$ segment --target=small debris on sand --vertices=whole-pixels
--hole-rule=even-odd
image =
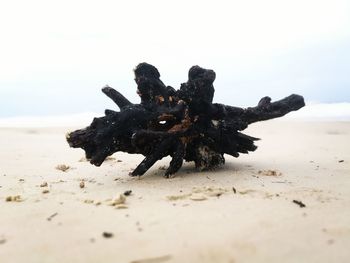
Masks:
[[[4,238],[0,238],[0,245],[1,245],[6,243],[6,239]]]
[[[109,232],[103,232],[102,235],[104,238],[112,238],[114,236],[113,233]]]
[[[90,204],[94,203],[94,200],[90,199],[86,199],[85,201],[84,199],[84,203]]]
[[[107,161],[115,161],[116,159],[116,158],[109,156],[104,160]]]
[[[92,179],[89,179],[88,182],[91,183],[96,183],[96,181],[93,177]],[[85,180],[83,179],[80,180],[85,182]]]
[[[167,196],[167,199],[170,201],[175,201],[184,199],[188,198],[191,194],[184,194],[182,195],[177,195]]]
[[[124,192],[125,197],[126,196],[130,196],[132,192],[132,190],[128,190]]]
[[[344,162],[344,160],[339,160],[338,163],[340,163]]]
[[[83,181],[81,181],[79,185],[80,188],[84,188],[85,186],[85,182]]]
[[[48,191],[50,190],[46,189],[41,192],[44,194],[46,194],[50,192]]]
[[[232,189],[235,195],[237,193],[237,189],[236,191],[235,187],[232,187]]]
[[[192,191],[191,193],[178,195],[167,196],[168,201],[175,201],[189,198],[190,199],[196,201],[206,200],[209,197],[219,197],[224,194],[228,192],[228,189],[221,188],[219,187],[214,187],[207,186],[203,187],[193,187]]]
[[[40,184],[40,187],[47,187],[48,185],[48,183],[47,182],[43,182],[44,183]]]
[[[125,204],[126,200],[126,199],[125,195],[121,194],[120,193],[119,197],[116,198],[110,201],[109,205],[112,206],[120,205],[121,204]]]
[[[51,215],[47,218],[47,221],[51,221],[54,217],[58,215],[57,211],[56,213],[55,213]]]
[[[124,205],[118,205],[114,207],[117,209],[128,209],[128,206]]]
[[[7,201],[5,202],[22,202],[23,200],[20,195],[17,195],[13,196],[7,196],[5,200]]]
[[[165,262],[171,260],[172,256],[170,255],[166,255],[164,256],[157,257],[151,258],[147,258],[138,260],[134,260],[129,263],[160,263]]]
[[[265,176],[281,176],[282,174],[282,173],[276,170],[260,170],[259,169],[258,174]]]
[[[256,192],[256,190],[248,189],[246,190],[238,191],[238,193],[243,195],[246,194],[252,193]]]
[[[157,169],[162,170],[166,170],[168,168],[164,165],[162,166],[161,166]]]
[[[294,203],[298,205],[302,208],[306,207],[306,205],[302,202],[297,200],[293,200],[293,204]]]
[[[202,201],[207,199],[206,196],[202,195],[204,194],[197,193],[195,193],[191,195],[190,198],[191,200],[198,201]]]
[[[58,171],[59,170],[65,172],[71,168],[70,166],[64,164],[60,164],[55,167]]]
[[[19,182],[24,182],[26,180],[22,179],[19,179]]]

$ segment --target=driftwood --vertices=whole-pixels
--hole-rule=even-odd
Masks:
[[[121,111],[105,110],[105,116],[94,119],[89,127],[72,132],[67,135],[67,141],[71,147],[84,149],[88,160],[96,166],[100,166],[107,157],[118,151],[145,155],[144,159],[130,175],[135,176],[141,176],[156,162],[166,156],[170,155],[172,159],[168,168],[165,173],[166,177],[177,172],[182,165],[184,161],[194,161],[197,168],[202,169],[207,169],[215,167],[224,163],[224,153],[238,158],[239,153],[246,153],[257,149],[253,142],[259,139],[240,133],[251,123],[280,117],[292,111],[298,110],[305,105],[303,97],[298,95],[291,95],[281,100],[272,102],[269,97],[262,98],[256,107],[242,108],[213,103],[215,72],[195,65],[189,70],[188,81],[182,84],[179,90],[164,85],[156,68],[148,63],[140,63],[135,70],[135,80],[137,84],[137,92],[141,99],[141,104],[133,104],[121,94],[110,87],[105,87],[101,90],[118,105]]]

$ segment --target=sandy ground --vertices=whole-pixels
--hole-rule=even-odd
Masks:
[[[350,122],[300,122],[270,121],[254,125],[245,132],[263,139],[257,143],[260,148],[255,152],[237,159],[227,157],[225,166],[214,171],[198,172],[190,162],[172,179],[163,179],[164,167],[170,159],[164,159],[156,164],[146,175],[140,178],[132,178],[127,175],[143,157],[118,153],[98,168],[82,160],[83,150],[69,148],[65,141],[65,132],[71,129],[28,129],[0,128],[0,262],[105,262],[131,262],[138,263],[178,262],[350,262]],[[117,204],[119,195],[130,189],[132,194],[126,197],[125,204]],[[59,163],[72,167],[64,172],[55,168]],[[302,208],[292,200],[300,201],[307,206]],[[113,236],[108,238],[103,236],[104,231]],[[13,201],[5,201],[12,196]]]

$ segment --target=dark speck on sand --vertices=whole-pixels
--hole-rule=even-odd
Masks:
[[[113,233],[109,232],[103,232],[103,234],[102,234],[104,238],[112,238],[113,237]]]

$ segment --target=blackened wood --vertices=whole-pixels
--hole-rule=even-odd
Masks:
[[[303,96],[293,94],[279,101],[271,102],[271,98],[267,97],[262,98],[256,107],[241,108],[216,103],[212,103],[215,90],[213,84],[216,77],[215,71],[194,66],[189,70],[188,81],[182,84],[179,90],[165,85],[160,79],[160,74],[154,66],[146,63],[141,63],[135,69],[135,81],[137,85],[137,92],[141,99],[141,104],[133,104],[120,93],[112,88],[107,86],[101,90],[119,106],[120,112],[106,109],[103,117],[95,118],[89,127],[72,132],[67,135],[67,141],[71,147],[85,149],[86,157],[93,165],[100,166],[106,157],[118,151],[141,154],[146,157],[130,175],[137,176],[143,175],[154,163],[166,156],[171,156],[172,160],[165,174],[166,178],[177,172],[181,167],[184,161],[194,161],[197,168],[202,169],[210,169],[225,163],[224,153],[238,158],[240,153],[255,151],[257,147],[254,142],[259,139],[241,133],[249,124],[259,121],[267,120],[283,116],[288,113],[299,109],[305,105]]]

